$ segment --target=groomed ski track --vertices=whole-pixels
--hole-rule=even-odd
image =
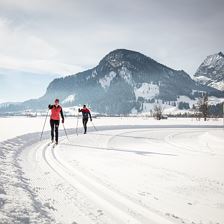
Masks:
[[[174,213],[168,213],[158,207],[152,207],[153,203],[147,203],[147,200],[140,200],[136,195],[126,191],[124,186],[119,187],[119,183],[115,183],[97,173],[89,167],[85,167],[82,160],[85,155],[93,155],[92,159],[99,156],[105,159],[105,155],[109,157],[117,156],[118,160],[124,158],[124,164],[134,162],[137,155],[137,163],[141,164],[141,158],[152,156],[165,157],[170,158],[179,156],[200,155],[207,155],[205,156],[217,155],[217,151],[213,150],[211,145],[207,144],[200,148],[185,144],[181,144],[177,139],[181,137],[189,139],[201,138],[201,135],[207,134],[209,130],[220,130],[220,126],[193,126],[189,125],[177,126],[168,125],[164,126],[132,126],[98,127],[99,132],[90,127],[88,135],[79,134],[77,137],[75,129],[68,130],[70,142],[64,136],[60,138],[58,146],[54,147],[46,139],[50,133],[45,133],[43,141],[37,142],[38,133],[32,134],[32,138],[28,138],[27,135],[21,136],[12,140],[7,143],[17,142],[18,138],[22,142],[17,153],[12,157],[20,170],[20,177],[26,178],[24,189],[33,195],[32,200],[41,204],[41,209],[36,211],[41,213],[44,217],[34,217],[29,219],[30,223],[74,223],[86,224],[104,223],[113,224],[126,223],[141,224],[139,223],[151,224],[192,223],[191,219],[178,216]],[[177,182],[184,178],[191,179],[190,175],[175,171],[170,171],[170,175],[178,175]],[[136,150],[135,145],[145,141],[146,148]],[[149,171],[156,168],[151,164],[147,165],[145,160],[142,160],[143,165],[148,166]],[[159,143],[166,147],[165,150],[161,148],[156,149]],[[200,178],[193,181],[202,183]],[[223,193],[223,186],[218,190]],[[224,152],[218,151],[222,157]],[[128,147],[125,145],[128,141]]]

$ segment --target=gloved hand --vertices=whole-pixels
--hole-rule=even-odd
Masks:
[[[92,118],[90,118],[91,123],[92,122]]]
[[[49,103],[48,107],[50,110],[51,105]]]
[[[64,123],[64,119],[62,119],[62,123]]]

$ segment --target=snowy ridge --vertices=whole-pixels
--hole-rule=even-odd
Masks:
[[[205,84],[210,81],[211,81],[211,78],[209,78],[205,76],[198,76],[193,78],[195,79],[195,80],[203,84]]]
[[[218,68],[216,69],[218,69],[222,68],[224,64],[223,63],[224,54],[222,52],[218,52],[220,53],[208,56],[202,64],[204,66],[208,66],[209,68],[216,67]]]
[[[106,89],[110,87],[110,85],[111,81],[115,78],[117,74],[114,72],[112,71],[107,75],[104,76],[106,77],[99,79],[99,82],[104,89]]]
[[[133,84],[132,75],[130,71],[124,66],[122,66],[120,71],[119,72],[120,77],[125,80],[128,84],[132,85]]]
[[[217,54],[211,55],[207,57],[204,61],[199,67],[196,72],[194,76],[194,79],[198,82],[205,85],[215,88],[219,90],[224,91],[224,55],[221,51]]]
[[[73,95],[70,95],[63,100],[62,103],[62,104],[71,103],[75,101],[75,94],[71,94]]]
[[[223,81],[209,83],[208,85],[214,88],[224,91],[224,80],[221,80]]]

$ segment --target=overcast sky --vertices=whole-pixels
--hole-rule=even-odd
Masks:
[[[175,69],[183,69],[191,75],[195,73],[197,68],[207,55],[216,53],[224,50],[224,0],[218,0],[105,0],[0,0],[0,68],[9,68],[47,74],[54,73],[62,75],[72,74],[94,66],[109,52],[118,48],[124,48],[138,51],[158,61]]]

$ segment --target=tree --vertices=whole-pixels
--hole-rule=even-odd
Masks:
[[[183,102],[179,102],[178,105],[178,109],[182,110],[185,109],[190,109],[189,103]]]
[[[220,104],[213,105],[209,105],[208,108],[209,114],[213,116],[214,117],[222,117],[223,115],[223,103],[218,103]]]
[[[155,103],[155,99],[154,98],[150,100],[152,101],[149,103]]]
[[[203,94],[201,98],[198,99],[198,106],[199,110],[202,114],[204,118],[204,121],[206,121],[208,116],[208,96],[206,92],[205,94]]]
[[[163,109],[161,105],[159,104],[155,104],[153,110],[153,116],[158,120],[160,120],[162,117]]]

